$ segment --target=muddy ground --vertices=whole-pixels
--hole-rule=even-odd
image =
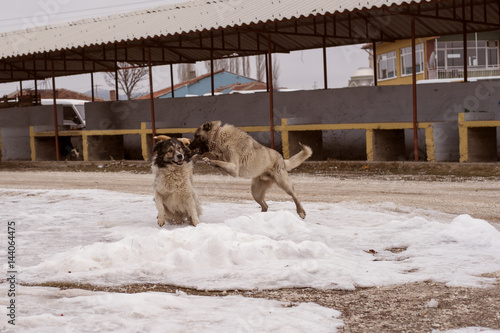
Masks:
[[[500,164],[416,163],[409,162],[377,163],[328,161],[306,163],[292,173],[292,181],[302,201],[328,202],[355,201],[366,203],[393,202],[400,206],[410,206],[427,210],[433,209],[452,214],[468,214],[488,221],[500,230]],[[148,285],[134,285],[117,288],[106,288],[89,285],[54,285],[63,288],[79,288],[125,292],[141,292],[149,290],[171,292],[179,289],[191,294],[217,296],[233,294],[281,300],[292,306],[300,302],[312,302],[341,311],[345,325],[342,332],[429,332],[468,327],[485,327],[500,330],[500,282],[489,288],[450,288],[438,283],[428,281],[420,283],[345,291],[305,289],[293,289],[254,291],[207,292],[180,288],[176,286]],[[147,162],[112,161],[108,162],[93,162],[0,163],[0,188],[19,188],[64,189],[95,188],[142,194],[152,193],[150,168]],[[250,193],[250,181],[223,176],[199,164],[195,171],[195,182],[200,196],[204,202],[237,202],[243,200],[252,200]],[[288,200],[279,189],[272,189],[268,196],[269,200]],[[500,271],[490,275],[500,281]],[[428,306],[431,299],[436,300],[435,307]]]

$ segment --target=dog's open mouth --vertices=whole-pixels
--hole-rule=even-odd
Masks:
[[[183,165],[184,160],[179,160],[181,161],[173,161],[173,163],[179,165],[179,166]]]

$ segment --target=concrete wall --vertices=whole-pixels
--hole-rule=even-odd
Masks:
[[[382,87],[366,87],[275,93],[274,123],[278,126],[281,122],[281,118],[314,117],[326,123],[412,122],[413,116],[411,86],[386,86]],[[268,93],[257,93],[248,95],[230,95],[203,97],[160,99],[155,101],[156,121],[168,127],[196,127],[208,120],[219,120],[239,126],[269,125],[269,100]],[[417,86],[418,100],[418,120],[422,122],[449,122],[446,126],[450,132],[440,132],[435,144],[446,144],[458,134],[457,114],[467,109],[476,111],[487,110],[495,113],[500,120],[500,80],[465,83],[433,84],[422,84]],[[126,102],[124,101],[91,103],[87,108],[87,129],[115,129],[139,128],[141,122],[151,122],[150,100]],[[361,130],[350,130],[346,131],[323,131],[323,157],[338,159],[366,159],[365,132]],[[399,159],[413,159],[413,130],[405,130],[405,155]],[[270,134],[256,132],[253,136],[260,142],[266,145],[270,145]],[[425,149],[425,138],[423,130],[419,130],[419,150],[423,153]],[[281,139],[278,132],[275,138],[277,150],[281,148]],[[446,156],[456,156],[455,152]],[[137,140],[136,147],[140,146]]]
[[[2,145],[1,154],[2,160],[31,160],[31,155],[29,126],[35,126],[40,129],[47,130],[54,130],[54,115],[53,106],[36,106],[32,107],[19,107],[0,109],[0,132]],[[57,110],[58,118],[58,122],[60,126],[63,124],[63,111],[62,106],[58,106]]]
[[[313,117],[324,123],[366,123],[389,122],[411,122],[413,118],[411,86],[385,86],[383,87],[365,87],[310,91],[280,92],[275,94],[274,123],[279,126],[282,118]],[[269,125],[269,93],[257,93],[247,95],[224,95],[218,96],[165,99],[155,99],[156,121],[162,127],[197,127],[207,120],[219,120],[239,126]],[[446,144],[456,139],[458,113],[466,109],[474,111],[484,110],[496,113],[496,119],[500,119],[500,80],[467,83],[427,84],[418,85],[418,121],[423,122],[448,122],[446,131],[441,131],[439,136],[435,137],[435,145]],[[151,122],[150,100],[146,100],[87,103],[86,107],[87,129],[139,129],[141,122]],[[347,130],[345,131],[323,131],[323,158],[361,160],[366,159],[365,130]],[[27,121],[19,121],[23,118],[18,111],[7,109],[0,111],[0,127],[17,127],[32,124],[39,118],[31,118]],[[128,158],[141,159],[139,135],[124,138],[125,149],[124,156]],[[413,159],[413,130],[405,130],[405,154],[397,159]],[[254,137],[263,144],[270,145],[270,133],[253,133]],[[50,124],[53,118],[50,107],[45,107],[50,109],[43,115],[38,115],[44,122]],[[419,130],[419,151],[425,151],[425,138],[423,130]],[[278,132],[275,136],[276,149],[281,150],[281,139]],[[31,113],[23,110],[24,114],[35,117]],[[446,156],[453,156],[441,151]]]

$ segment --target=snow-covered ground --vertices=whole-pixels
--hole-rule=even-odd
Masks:
[[[303,203],[308,215],[304,221],[295,214],[293,202],[269,202],[270,212],[261,214],[256,202],[232,203],[204,203],[201,224],[195,228],[187,225],[159,228],[156,223],[156,212],[152,196],[96,190],[6,190],[0,190],[2,200],[1,221],[16,221],[16,265],[18,283],[33,284],[50,281],[78,282],[112,286],[135,283],[157,283],[212,290],[299,287],[347,289],[431,280],[445,283],[450,286],[476,287],[488,285],[494,281],[482,274],[500,270],[500,233],[487,222],[464,215],[454,216],[436,211],[411,208],[388,203],[369,205],[347,202],[335,204],[317,203]],[[238,332],[273,331],[300,332],[304,331],[331,332],[342,323],[337,312],[311,303],[290,307],[278,302],[237,297],[212,298],[154,293],[119,294],[18,286],[17,303],[19,307],[18,324],[27,332],[41,332],[40,327],[52,332],[52,327],[77,328],[82,321],[95,330],[118,331],[124,325],[156,331],[183,332],[186,326],[198,331]],[[4,282],[0,291],[0,304],[8,304]],[[7,240],[7,226],[3,227],[0,237]],[[0,250],[3,259],[8,256],[4,245]],[[4,272],[9,271],[5,259]]]

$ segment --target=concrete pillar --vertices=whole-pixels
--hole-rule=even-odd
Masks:
[[[457,123],[451,122],[442,122],[440,123],[433,123],[433,129],[434,153],[436,163],[437,162],[458,162],[460,157],[459,150],[459,136],[458,127]]]

